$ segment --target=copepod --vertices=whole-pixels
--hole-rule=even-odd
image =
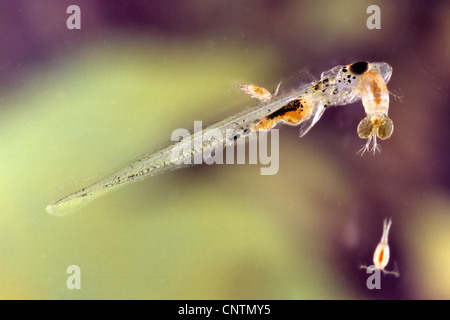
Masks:
[[[374,268],[381,271],[386,274],[394,274],[397,278],[400,274],[396,271],[389,271],[385,269],[389,261],[390,255],[390,249],[388,243],[388,237],[392,221],[390,218],[389,220],[385,219],[383,225],[383,231],[381,239],[375,250],[373,257]],[[362,265],[361,268],[365,269],[369,268],[369,267]]]

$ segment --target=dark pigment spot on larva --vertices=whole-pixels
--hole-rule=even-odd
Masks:
[[[364,62],[358,62],[351,65],[350,68],[351,72],[357,75],[361,75],[362,74],[368,70],[368,62],[362,61]]]
[[[301,107],[302,107],[301,101],[299,99],[295,99],[287,104],[287,105],[272,113],[267,116],[268,119],[274,119],[274,118],[282,116],[288,112],[297,110]]]

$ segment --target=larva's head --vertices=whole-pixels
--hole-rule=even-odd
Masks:
[[[377,137],[383,140],[388,139],[392,134],[394,128],[392,120],[385,115],[381,114],[377,114],[369,116],[360,121],[357,130],[358,134],[361,139],[368,139],[368,140],[364,148],[361,150],[362,154],[366,151],[369,151],[370,143],[373,138],[373,147],[372,149],[374,153],[378,150],[378,146],[376,140]]]

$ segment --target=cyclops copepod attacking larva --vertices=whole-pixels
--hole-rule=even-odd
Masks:
[[[368,64],[365,62],[359,62],[352,65],[350,68],[354,73],[363,73],[357,89],[358,93],[362,100],[363,105],[365,109],[367,117],[365,118],[359,123],[357,131],[360,138],[368,140],[365,146],[361,151],[361,154],[369,150],[370,143],[373,138],[373,145],[372,149],[374,153],[378,150],[378,145],[376,139],[378,137],[383,140],[388,139],[392,134],[394,128],[392,120],[388,117],[389,103],[389,92],[387,88],[386,82],[381,75],[379,71],[370,69]]]
[[[393,69],[386,63],[357,62],[352,64],[337,66],[321,74],[321,78],[317,81],[305,84],[300,84],[294,89],[277,95],[280,84],[273,95],[268,90],[254,84],[241,84],[237,86],[252,97],[258,99],[261,103],[204,129],[200,133],[204,136],[215,136],[210,140],[203,140],[199,143],[191,145],[190,141],[199,137],[196,132],[191,133],[189,137],[180,141],[173,141],[139,158],[100,180],[53,203],[46,208],[48,212],[57,215],[61,215],[71,212],[102,194],[118,186],[150,176],[186,166],[186,163],[196,164],[190,160],[202,154],[204,161],[217,147],[224,147],[234,144],[237,140],[246,138],[262,130],[269,130],[279,123],[283,123],[300,126],[300,136],[305,135],[322,116],[326,108],[333,106],[350,104],[362,100],[367,117],[362,120],[358,127],[358,136],[368,140],[361,153],[369,150],[372,141],[374,154],[378,148],[376,138],[386,139],[391,136],[393,129],[392,121],[388,118],[389,94],[386,84],[390,79]]]

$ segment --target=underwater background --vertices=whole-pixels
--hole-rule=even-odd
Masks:
[[[446,123],[450,116],[450,1],[256,1],[165,0],[119,1],[0,0],[0,299],[450,299],[450,211],[449,128]],[[177,128],[193,129],[194,119],[210,125],[257,102],[232,87],[236,83],[256,83],[273,91],[281,79],[301,78],[307,71],[317,79],[324,70],[358,61],[387,62],[394,68],[388,87],[392,94],[389,114],[395,126],[391,139],[380,142],[382,153],[360,157],[356,153],[365,142],[356,133],[357,124],[365,115],[361,103],[329,108],[310,132],[300,140],[297,127],[280,126],[280,167],[277,175],[260,176],[260,165],[199,165],[153,177],[122,187],[92,202],[73,215],[57,217],[46,214],[46,205],[170,140],[171,132]],[[389,237],[391,257],[387,270],[398,269],[401,277],[381,276],[381,289],[367,289],[368,274],[358,266],[372,263],[372,254],[382,235],[382,222],[388,216],[393,221]],[[78,5],[81,11],[81,30],[67,29],[68,5]],[[378,5],[381,11],[381,29],[367,29],[368,5]],[[76,264],[81,272],[81,289],[69,290],[67,268]]]

